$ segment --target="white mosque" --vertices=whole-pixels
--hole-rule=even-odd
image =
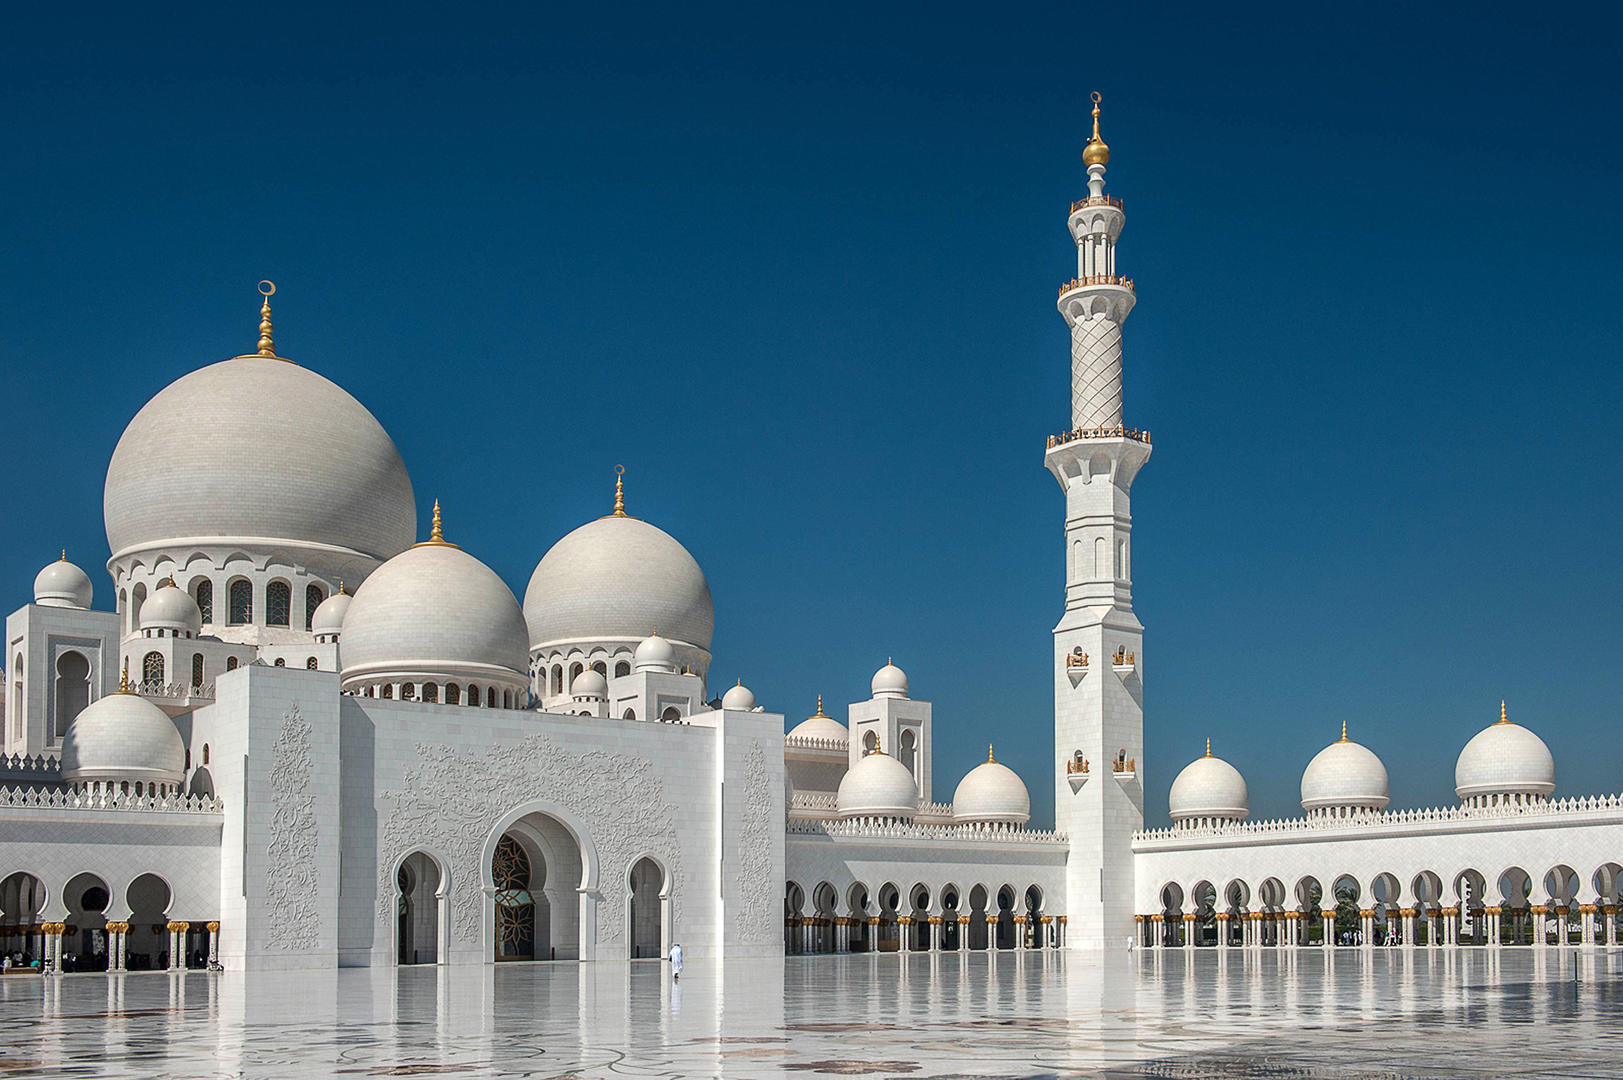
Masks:
[[[744,686],[710,687],[713,602],[702,568],[674,537],[629,513],[620,482],[611,512],[566,534],[539,560],[522,602],[434,516],[431,535],[418,543],[416,494],[395,444],[364,406],[319,374],[277,355],[266,293],[257,351],[195,370],[161,391],[131,419],[110,460],[104,494],[112,610],[96,610],[93,579],[64,556],[37,574],[33,599],[7,618],[0,781],[0,950],[47,970],[254,969],[535,960],[617,960],[662,955],[674,939],[699,958],[790,953],[1144,948],[1407,948],[1618,945],[1623,798],[1556,798],[1554,762],[1538,735],[1501,715],[1465,743],[1455,772],[1459,806],[1393,811],[1381,758],[1343,733],[1306,765],[1300,819],[1250,822],[1244,778],[1208,748],[1171,785],[1171,829],[1144,830],[1143,629],[1132,607],[1130,487],[1150,455],[1150,434],[1123,425],[1122,330],[1136,294],[1115,263],[1124,205],[1108,194],[1096,94],[1086,194],[1068,212],[1079,268],[1057,297],[1072,340],[1071,430],[1047,439],[1045,464],[1065,494],[1064,607],[1054,633],[1054,831],[1031,830],[1026,784],[990,754],[938,802],[932,769],[932,710],[892,662],[874,673],[869,699],[786,726]]]

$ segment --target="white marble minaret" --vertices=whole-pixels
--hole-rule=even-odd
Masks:
[[[1109,150],[1099,134],[1099,94],[1093,94],[1093,134],[1083,153],[1090,194],[1070,207],[1069,227],[1078,249],[1078,276],[1060,288],[1058,307],[1071,330],[1071,431],[1050,438],[1044,462],[1065,491],[1065,611],[1054,631],[1055,653],[1056,827],[1069,835],[1065,941],[1072,948],[1123,947],[1134,931],[1132,835],[1143,823],[1142,627],[1131,607],[1130,486],[1150,453],[1149,434],[1124,427],[1121,328],[1135,301],[1132,280],[1117,275],[1115,246],[1125,219],[1122,202],[1103,193]]]

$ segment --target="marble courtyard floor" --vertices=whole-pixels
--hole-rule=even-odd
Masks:
[[[1294,952],[1138,954],[1134,957],[1039,954],[806,957],[713,964],[691,961],[679,985],[662,963],[344,970],[271,975],[143,973],[0,978],[0,1077],[194,1077],[417,1076],[574,1078],[803,1077],[858,1075],[936,1080],[961,1077],[1282,1078],[1623,1077],[1623,952],[1583,953],[1573,984],[1574,950],[1333,951]]]

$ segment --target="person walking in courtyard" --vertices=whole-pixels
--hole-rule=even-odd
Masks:
[[[672,966],[674,981],[679,981],[683,965],[683,953],[682,946],[678,943],[674,943],[671,948],[669,955],[669,961]]]

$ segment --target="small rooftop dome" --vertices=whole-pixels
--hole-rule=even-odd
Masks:
[[[634,653],[633,671],[675,672],[676,668],[675,651],[671,643],[666,639],[661,637],[656,628],[654,633],[639,644]]]
[[[60,762],[62,780],[79,785],[99,783],[139,782],[158,785],[161,790],[178,788],[184,777],[185,755],[183,741],[171,718],[155,704],[127,690],[127,673],[123,690],[100,698],[83,709],[69,726],[62,739]]]
[[[990,745],[987,761],[976,766],[958,784],[953,797],[954,819],[961,822],[1024,825],[1030,818],[1030,799],[1026,786],[1015,772],[994,760]]]
[[[1552,755],[1544,742],[1532,731],[1509,720],[1502,701],[1500,720],[1476,734],[1461,751],[1456,763],[1456,794],[1469,805],[1485,805],[1498,796],[1513,801],[1542,801],[1552,795],[1555,785],[1555,769]]]
[[[844,724],[824,714],[822,698],[819,694],[816,712],[798,725],[789,732],[790,736],[826,740],[835,740],[843,743],[848,741],[849,733]]]
[[[201,614],[197,603],[189,593],[178,588],[171,577],[154,591],[140,608],[140,625],[142,630],[167,630],[194,636],[201,630]]]
[[[318,641],[338,640],[341,634],[343,621],[353,599],[345,590],[341,581],[339,591],[325,599],[317,608],[312,618],[311,629]]]
[[[1341,739],[1320,751],[1308,764],[1301,779],[1301,806],[1310,813],[1337,808],[1381,810],[1389,803],[1389,783],[1387,771],[1378,756],[1362,745],[1349,739],[1344,724]]]
[[[888,661],[886,665],[878,670],[874,675],[871,682],[871,692],[874,697],[896,697],[907,698],[909,691],[909,683],[906,674],[892,662]]]
[[[756,707],[757,701],[754,695],[748,688],[743,686],[740,679],[738,684],[726,691],[722,698],[722,709],[737,711],[750,711]]]
[[[1240,772],[1226,761],[1211,754],[1209,739],[1206,754],[1185,767],[1173,781],[1169,795],[1169,812],[1175,822],[1205,819],[1239,821],[1247,816],[1249,804],[1248,788]]]
[[[606,677],[594,669],[589,668],[584,670],[572,680],[571,693],[575,699],[604,699],[607,695],[608,686]]]
[[[843,775],[835,799],[840,817],[885,817],[911,819],[916,815],[919,797],[918,788],[910,771],[896,759],[877,749],[864,757]]]
[[[60,559],[44,567],[37,575],[34,584],[34,603],[44,606],[89,609],[93,598],[93,586],[91,580],[81,568],[67,560],[64,550]]]

